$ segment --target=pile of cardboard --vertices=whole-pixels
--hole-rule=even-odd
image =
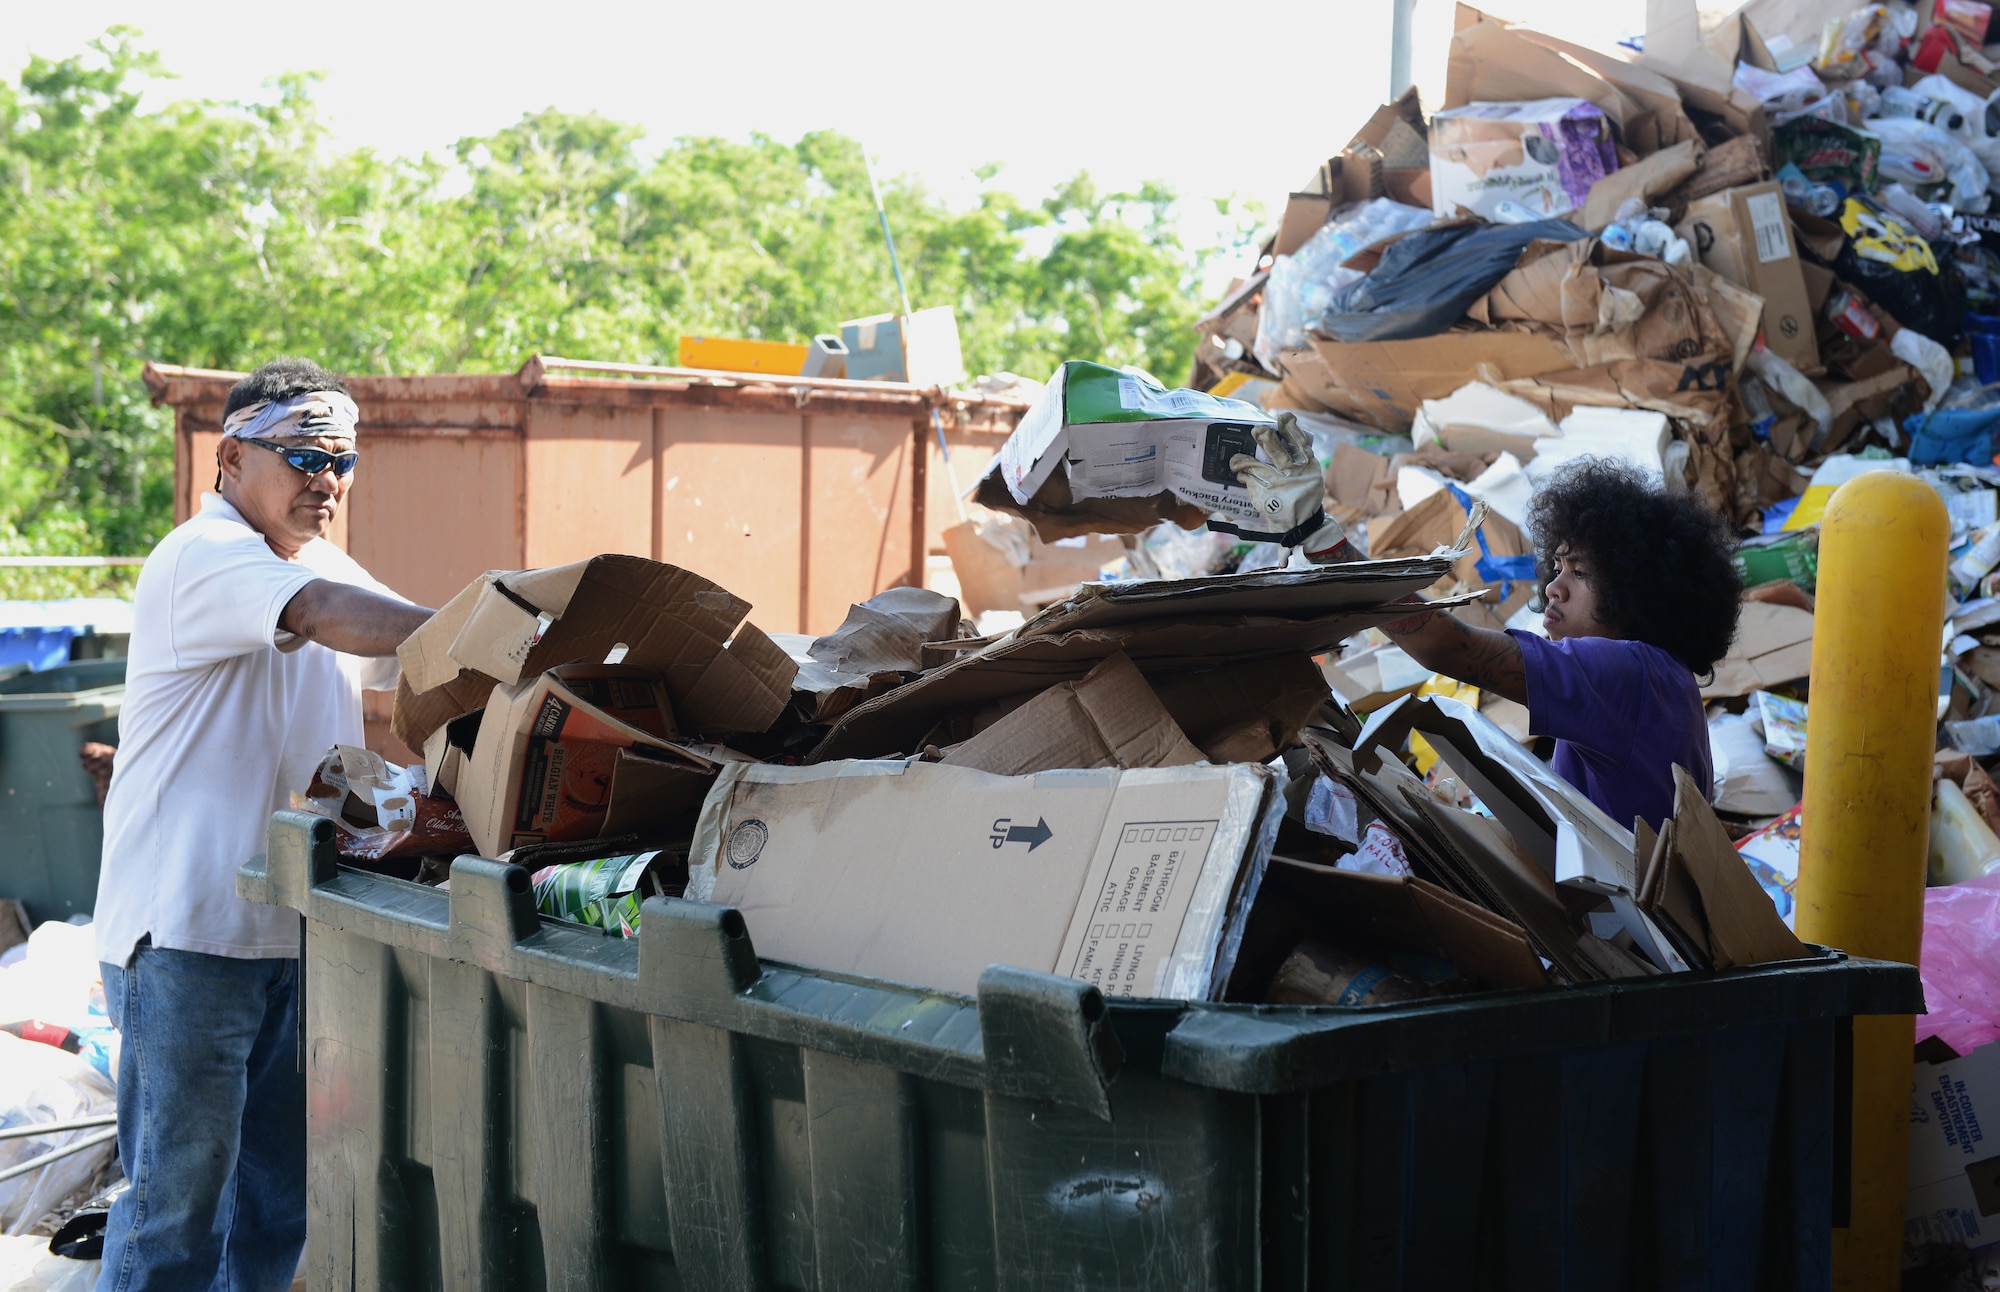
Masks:
[[[1662,839],[1634,839],[1470,706],[1432,697],[1403,700],[1363,723],[1332,694],[1320,658],[1408,610],[1407,597],[1445,581],[1467,552],[1449,543],[1416,557],[1194,578],[1090,582],[998,638],[966,637],[959,603],[919,588],[893,588],[853,608],[840,629],[815,639],[762,634],[739,598],[687,571],[627,556],[481,577],[405,643],[393,729],[426,763],[399,769],[362,750],[334,750],[297,803],[340,820],[339,845],[351,862],[434,883],[460,850],[508,859],[529,868],[544,913],[629,936],[647,895],[683,895],[739,908],[767,957],[969,993],[987,964],[1007,963],[1079,978],[1109,994],[1194,999],[1340,1000],[1414,962],[1430,967],[1417,994],[1560,983],[1730,965],[1803,954],[1739,863],[1733,888],[1716,855],[1722,828],[1704,803],[1683,803]],[[1415,731],[1439,759],[1428,779],[1401,761]],[[1405,859],[1397,875],[1379,873],[1384,852]]]

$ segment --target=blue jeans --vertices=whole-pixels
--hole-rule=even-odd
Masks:
[[[292,1283],[306,1235],[304,1077],[298,1070],[298,962],[293,959],[238,959],[154,947],[142,941],[129,966],[101,965],[108,1012],[123,1041],[118,1075],[117,1136],[120,1158],[132,1187],[114,1202],[108,1221],[98,1292],[260,1292],[286,1289]]]

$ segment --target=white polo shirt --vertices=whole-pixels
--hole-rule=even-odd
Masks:
[[[138,578],[119,746],[105,808],[102,867],[94,919],[99,960],[123,966],[147,933],[155,946],[240,958],[291,957],[299,953],[299,918],[292,910],[243,902],[234,895],[237,868],[264,850],[270,814],[288,806],[292,790],[304,791],[320,759],[335,743],[363,744],[361,691],[395,686],[396,658],[369,660],[341,654],[278,629],[280,612],[303,586],[321,577],[395,596],[330,541],[313,540],[291,561],[280,558],[227,501],[205,493],[200,512],[170,533],[149,555]]]

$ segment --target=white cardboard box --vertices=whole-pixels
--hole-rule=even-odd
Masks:
[[[1062,771],[1010,777],[935,763],[857,760],[798,767],[743,763],[726,766],[704,805],[694,842],[688,898],[733,906],[742,913],[760,956],[970,994],[986,965],[1000,963],[1081,979],[1109,995],[1207,999],[1218,992],[1232,964],[1244,917],[1273,844],[1284,801],[1273,772],[1260,764]]]
[[[1907,1263],[1928,1245],[1960,1243],[1972,1249],[2000,1241],[2000,1146],[1990,1131],[2000,1133],[2000,1041],[1944,1063],[1916,1062],[1914,1071],[1905,1249]]]

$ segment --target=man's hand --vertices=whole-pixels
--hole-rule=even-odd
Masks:
[[[1417,612],[1382,626],[1384,632],[1419,664],[1441,674],[1523,704],[1528,701],[1524,664],[1519,644],[1507,633],[1474,628],[1444,611],[1420,608]],[[1421,606],[1421,600],[1411,596],[1410,601]]]
[[[1274,541],[1312,521],[1323,512],[1324,475],[1313,453],[1311,438],[1299,425],[1291,411],[1279,412],[1276,427],[1256,425],[1251,433],[1272,462],[1267,463],[1250,454],[1235,454],[1228,465],[1247,489],[1252,503]]]
[[[294,595],[279,616],[279,628],[343,653],[366,657],[393,655],[400,644],[435,612],[356,586],[318,578]]]

